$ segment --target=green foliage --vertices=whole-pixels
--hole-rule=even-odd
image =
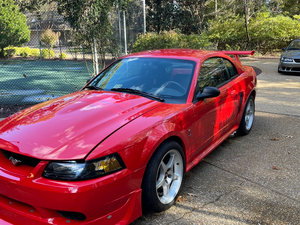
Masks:
[[[65,59],[67,57],[66,53],[62,52],[63,53],[59,54],[59,58],[61,59]]]
[[[218,19],[209,21],[210,25],[209,32],[209,40],[212,42],[217,44],[218,51],[219,50],[235,50],[244,49],[246,46],[246,33],[244,23],[245,25],[244,19],[238,15],[230,14],[231,15],[227,15],[224,17],[218,17]]]
[[[205,0],[182,0],[172,1],[150,0],[146,0],[147,8],[147,31],[159,33],[162,31],[168,31],[176,29],[180,30],[181,33],[186,34],[200,34],[205,28],[207,24],[207,20],[204,16],[205,6]]]
[[[17,48],[17,54],[24,58],[26,58],[31,55],[31,49],[28,47],[20,47],[22,48]]]
[[[4,48],[4,57],[10,58],[11,57],[15,56],[16,54],[16,47],[12,46],[7,46],[9,47]]]
[[[31,56],[36,58],[40,58],[40,53],[39,49],[31,49]]]
[[[204,33],[200,35],[194,35],[196,34],[189,35],[179,34],[173,31],[169,31],[171,32],[161,32],[160,34],[152,33],[148,33],[145,35],[140,34],[136,41],[133,45],[133,51],[136,52],[147,50],[160,49],[178,48],[189,49],[187,48],[194,49],[207,49],[212,46],[211,45],[206,34]]]
[[[113,28],[110,19],[113,16],[109,13],[114,10],[115,12],[115,6],[119,5],[121,9],[126,7],[127,2],[132,0],[91,0],[83,1],[57,0],[58,12],[62,15],[64,15],[65,20],[68,21],[73,30],[76,35],[74,35],[75,38],[74,43],[82,43],[86,46],[92,47],[95,39],[97,43],[97,50],[103,65],[105,61],[105,55],[106,51],[114,47],[114,51],[119,46],[115,44],[112,44],[113,34]]]
[[[244,22],[244,18],[238,15],[225,16],[227,18],[220,18],[216,21],[210,21],[209,40],[217,45],[219,50],[226,50],[253,49],[262,53],[271,52],[275,49],[280,49],[287,46],[290,41],[300,36],[300,23],[297,14],[294,19],[283,15],[272,15],[268,12],[257,13],[256,17],[252,17],[249,21],[248,27],[250,36],[250,44],[247,43],[247,39]]]
[[[45,59],[45,58],[49,58],[49,59],[54,57],[54,52],[51,48],[51,50],[47,49],[42,49],[41,54],[42,54],[42,58]]]
[[[52,29],[46,29],[46,30],[41,36],[41,42],[43,42],[49,49],[58,41],[59,35],[57,32],[53,32]]]
[[[251,46],[252,46],[263,53],[270,52],[274,49],[280,49],[287,46],[293,39],[300,37],[300,24],[299,20],[295,19],[285,16],[281,15],[273,16],[268,13],[259,13],[254,20],[250,20],[250,30],[249,30],[251,37]]]
[[[19,47],[9,46],[4,49],[4,53],[5,57],[12,57],[17,55],[25,58],[30,56],[38,58],[40,57],[40,54],[39,49],[32,49],[28,47]]]
[[[28,42],[30,38],[30,31],[28,26],[27,25],[27,21],[26,16],[21,13],[18,8],[17,5],[15,5],[13,0],[0,0],[0,51],[0,56],[4,56],[4,48],[9,46],[12,45],[19,46],[24,43]]]

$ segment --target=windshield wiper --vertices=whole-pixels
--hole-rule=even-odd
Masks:
[[[85,89],[94,90],[104,90],[101,88],[97,87],[93,85],[89,85],[85,87]]]
[[[166,101],[164,99],[151,94],[146,92],[134,89],[128,88],[112,88],[111,91],[125,92],[128,93],[140,95],[144,97],[152,98],[153,99],[158,100],[158,101],[162,102]]]

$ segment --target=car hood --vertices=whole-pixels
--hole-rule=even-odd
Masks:
[[[300,51],[298,50],[288,50],[290,51],[285,51],[282,55],[282,57],[286,57],[287,58],[291,57],[292,58],[300,58]]]
[[[48,160],[68,160],[83,159],[96,145],[118,129],[141,115],[155,108],[163,103],[155,101],[139,96],[123,93],[99,91],[82,91],[62,97],[34,106],[16,114],[0,122],[0,149],[6,150],[36,158]]]

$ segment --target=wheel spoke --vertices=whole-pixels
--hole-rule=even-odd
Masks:
[[[170,158],[166,166],[167,170],[173,170],[173,168],[175,156],[174,154],[170,154]]]
[[[173,180],[178,180],[179,179],[179,175],[174,173],[173,178]]]
[[[169,194],[170,185],[166,182],[165,183],[163,186],[163,197],[167,199]]]
[[[156,183],[156,189],[158,189],[163,186],[165,182],[164,175],[162,176],[160,176]]]
[[[159,168],[158,177],[156,183],[156,187],[157,189],[163,186],[165,182],[165,175],[167,171],[167,168],[164,162],[162,161]]]

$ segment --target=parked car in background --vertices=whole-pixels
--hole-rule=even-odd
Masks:
[[[284,51],[282,55],[280,56],[280,60],[278,66],[278,73],[287,72],[295,72],[299,73],[300,71],[300,39],[294,39],[287,48],[283,48],[282,50]]]
[[[142,215],[142,211],[159,212],[166,210],[173,205],[180,191],[186,173],[235,131],[242,136],[248,134],[252,127],[254,119],[257,77],[252,67],[243,66],[238,59],[238,54],[251,54],[255,52],[245,51],[217,52],[196,50],[171,49],[146,51],[122,57],[114,62],[92,79],[80,91],[36,105],[13,115],[0,122],[0,223],[27,224],[128,224]],[[236,55],[234,59],[223,53]]]

